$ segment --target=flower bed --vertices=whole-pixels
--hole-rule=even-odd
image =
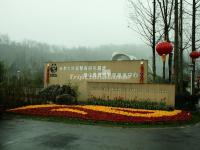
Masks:
[[[50,105],[32,105],[8,110],[8,112],[12,112],[14,113],[27,115],[46,116],[62,117],[69,118],[75,118],[84,120],[103,121],[115,122],[130,123],[146,123],[165,122],[186,121],[191,119],[191,114],[187,112],[180,110],[168,111],[156,110],[134,109],[130,108],[126,108],[112,107],[105,106],[85,105],[58,105],[52,104]]]

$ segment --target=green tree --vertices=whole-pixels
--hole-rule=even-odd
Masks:
[[[2,87],[2,83],[4,80],[4,74],[5,70],[4,65],[2,61],[0,61],[0,105],[4,104],[3,103],[3,97],[2,99],[3,94]]]
[[[155,83],[156,75],[156,52],[155,48],[156,44],[160,39],[162,36],[157,37],[156,34],[156,24],[159,13],[156,12],[156,0],[153,0],[153,6],[149,0],[146,0],[147,5],[143,5],[145,4],[139,0],[137,1],[132,0],[128,0],[130,9],[129,15],[130,21],[129,29],[130,28],[137,32],[142,38],[147,45],[151,47],[152,51],[152,62],[153,76],[153,80]]]

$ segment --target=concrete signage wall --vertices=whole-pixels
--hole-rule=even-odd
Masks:
[[[88,82],[88,97],[91,98],[95,97],[107,100],[111,99],[117,99],[132,100],[143,101],[147,100],[157,102],[162,102],[160,101],[166,102],[166,104],[170,106],[174,106],[175,104],[175,85],[161,84],[146,84],[126,83],[116,83],[112,82],[108,83],[104,82]]]
[[[45,72],[44,70],[45,80],[44,85],[45,87],[49,85],[56,84],[62,85],[71,83],[78,86],[80,93],[79,99],[81,100],[85,100],[88,98],[87,89],[87,82],[93,81],[98,82],[116,82],[121,83],[119,82],[132,83],[147,83],[147,80],[148,64],[147,60],[128,60],[124,61],[82,61],[60,62],[50,62],[45,64]]]

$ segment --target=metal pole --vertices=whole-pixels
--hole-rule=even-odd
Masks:
[[[190,85],[191,83],[190,87],[191,86],[190,92],[192,96],[193,92],[193,70],[191,68],[191,75],[190,73],[191,77],[190,75],[191,79]]]

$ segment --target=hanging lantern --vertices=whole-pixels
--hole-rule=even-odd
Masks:
[[[144,83],[144,63],[143,60],[140,64],[140,83]]]
[[[196,51],[192,51],[190,54],[190,56],[192,59],[196,59],[200,57],[200,52]]]
[[[161,56],[163,64],[163,79],[165,79],[165,67],[166,55],[170,54],[172,52],[173,48],[173,46],[170,42],[164,41],[165,42],[161,42],[156,45],[156,50],[159,56],[160,55]]]
[[[170,54],[171,53],[173,49],[173,45],[169,42],[163,41],[165,42],[161,42],[156,45],[156,49],[157,53],[161,56],[163,61],[165,61],[166,57],[166,55]]]
[[[47,67],[46,76],[46,84],[50,83],[49,82],[49,74],[50,68],[48,63]]]

